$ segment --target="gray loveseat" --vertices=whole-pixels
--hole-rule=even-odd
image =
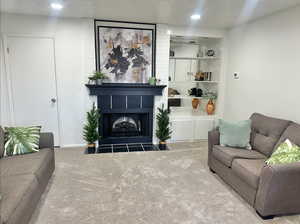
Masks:
[[[53,172],[55,167],[55,165],[53,135],[50,133],[41,133],[40,144],[39,142],[40,151],[35,153],[17,156],[7,157],[0,159],[0,167],[1,171],[0,176],[0,192],[2,199],[1,198],[0,224],[24,224],[28,223],[39,201],[41,196],[44,191]],[[4,132],[0,126],[0,152],[3,152],[4,142]]]
[[[208,165],[211,171],[215,172],[250,204],[254,207],[258,214],[263,218],[271,218],[275,215],[280,215],[300,213],[300,162],[295,163],[269,166],[265,164],[265,160],[269,157],[278,145],[288,138],[297,145],[300,145],[300,125],[291,121],[274,118],[255,113],[251,117],[252,122],[251,143],[253,150],[238,149],[220,146],[219,139],[219,133],[217,129],[208,133]]]

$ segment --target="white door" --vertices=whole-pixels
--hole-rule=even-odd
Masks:
[[[42,132],[53,132],[55,139],[55,145],[59,146],[59,129],[58,120],[57,97],[56,86],[55,65],[54,44],[54,40],[50,38],[20,37],[8,37],[7,41],[8,53],[9,72],[13,109],[14,120],[16,126],[38,125],[42,126]]]

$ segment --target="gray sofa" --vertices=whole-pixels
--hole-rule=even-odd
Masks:
[[[40,145],[40,151],[35,153],[17,156],[0,158],[0,166],[1,170],[0,177],[0,192],[2,199],[1,198],[0,224],[24,224],[28,223],[41,197],[55,168],[54,148],[53,137],[52,133],[41,133],[39,147]],[[0,126],[0,152],[3,152],[4,142],[4,132]]]
[[[265,164],[265,160],[269,157],[278,145],[288,138],[297,145],[300,145],[300,125],[291,121],[274,118],[255,113],[251,117],[252,122],[251,143],[253,150],[238,149],[220,146],[219,139],[219,133],[217,129],[208,133],[208,165],[211,171],[216,173],[237,192],[252,206],[262,218],[271,218],[275,215],[282,215],[300,213],[300,162],[295,163],[269,166]]]

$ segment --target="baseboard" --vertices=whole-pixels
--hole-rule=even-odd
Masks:
[[[86,147],[86,144],[67,144],[69,145],[65,145],[58,147],[61,148],[67,148],[82,147]]]

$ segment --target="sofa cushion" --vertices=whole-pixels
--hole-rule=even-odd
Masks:
[[[4,153],[5,148],[4,147],[4,139],[5,135],[4,131],[0,125],[0,158],[2,158]]]
[[[291,163],[300,162],[300,147],[293,143],[288,139],[286,139],[285,142],[281,143],[272,154],[270,158],[267,161],[266,159],[266,164],[271,165],[282,164],[286,164]]]
[[[35,209],[35,205],[39,199],[40,195],[40,190],[38,182],[34,175],[28,174],[30,175],[18,175],[9,177],[5,177],[5,181],[1,181],[1,190],[2,198],[1,213],[2,223],[27,223],[29,220],[34,209]]]
[[[237,158],[254,159],[266,159],[266,156],[257,151],[253,150],[237,149],[238,148],[225,147],[217,145],[216,144],[213,148],[213,156],[218,160],[228,167],[231,167],[232,165],[233,160]]]
[[[39,151],[39,143],[41,126],[29,126],[27,127],[7,127],[5,128],[5,132],[7,132],[7,136],[5,144],[5,150],[4,155],[6,156],[19,155],[31,153]]]
[[[267,156],[271,155],[275,146],[283,132],[287,128],[291,121],[268,117],[261,114],[255,113],[250,117],[252,121],[251,144],[254,149],[262,153]]]
[[[2,158],[0,162],[1,162],[1,166],[2,170],[1,176],[6,177],[12,176],[14,175],[33,174],[36,176],[39,182],[44,182],[45,177],[47,182],[48,178],[48,173],[49,165],[50,163],[54,163],[54,151],[51,149],[44,149],[37,152],[35,153],[16,156]]]
[[[300,124],[299,124],[292,122],[285,130],[281,136],[279,140],[274,148],[277,149],[279,145],[285,141],[287,139],[288,139],[293,143],[299,146],[300,146]]]
[[[251,149],[250,142],[251,124],[251,120],[240,121],[236,122],[230,122],[220,119],[219,122],[220,141],[220,145],[225,146]]]
[[[232,164],[232,169],[233,171],[237,176],[248,184],[255,189],[257,189],[258,188],[259,180],[262,169],[266,164],[265,163],[265,159],[234,159],[233,163]]]

